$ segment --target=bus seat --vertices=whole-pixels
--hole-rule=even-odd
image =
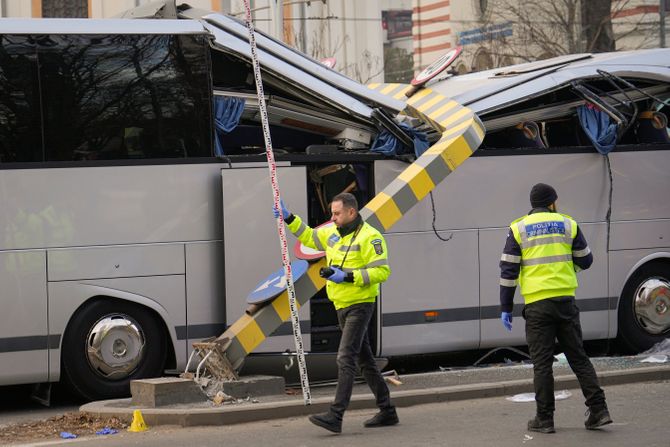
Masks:
[[[636,132],[638,143],[670,143],[670,136],[668,133],[668,119],[665,113],[653,111],[645,111],[640,113],[638,120],[638,124]]]
[[[530,121],[523,121],[512,127],[506,128],[500,131],[486,135],[484,143],[486,147],[495,148],[544,148],[546,147],[541,137],[541,133],[537,123]]]
[[[539,126],[534,122],[528,121],[526,122],[522,122],[516,125],[513,129],[509,129],[510,136],[509,136],[511,144],[517,147],[531,147],[542,148],[546,147],[541,138]]]

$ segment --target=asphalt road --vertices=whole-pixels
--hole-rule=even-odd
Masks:
[[[527,419],[533,415],[534,403],[513,403],[501,397],[448,403],[423,405],[398,409],[401,422],[398,426],[378,429],[365,429],[361,423],[375,412],[370,410],[347,412],[342,435],[334,435],[310,424],[305,418],[293,418],[231,426],[190,428],[170,427],[154,427],[143,433],[131,433],[125,432],[110,436],[35,444],[35,445],[112,446],[246,446],[298,447],[303,446],[384,446],[474,446],[493,445],[497,447],[516,446],[543,446],[550,442],[552,447],[581,445],[610,447],[640,445],[647,447],[670,447],[670,430],[667,420],[668,402],[670,398],[670,382],[662,382],[630,384],[605,388],[614,424],[597,431],[586,431],[583,426],[585,406],[581,395],[577,390],[569,399],[557,401],[556,434],[529,433],[525,428]]]

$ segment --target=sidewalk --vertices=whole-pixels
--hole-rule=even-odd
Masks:
[[[211,402],[165,406],[157,408],[144,408],[132,406],[129,398],[88,403],[81,407],[80,411],[103,417],[115,416],[130,422],[134,410],[140,409],[148,426],[165,425],[195,426],[210,425],[223,425],[304,415],[327,411],[334,394],[334,385],[312,387],[312,405],[305,407],[300,389],[283,395],[267,396],[225,404],[218,406]],[[399,407],[430,403],[498,396],[504,396],[533,391],[532,378],[532,365],[517,364],[512,366],[495,366],[476,368],[468,368],[400,376],[403,385],[396,386],[389,384],[394,404]],[[591,358],[603,386],[628,383],[664,380],[670,380],[670,362],[660,364],[640,363],[645,356],[637,357]],[[557,390],[578,388],[578,382],[567,365],[554,362],[554,373]],[[375,408],[374,398],[365,384],[356,384],[349,409]]]

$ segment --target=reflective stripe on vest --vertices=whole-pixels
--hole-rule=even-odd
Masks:
[[[307,227],[306,226],[302,221],[300,224],[300,225],[296,231],[295,234],[296,237],[300,237],[300,235],[304,232]]]
[[[552,256],[541,257],[530,259],[522,259],[521,263],[522,267],[525,266],[529,266],[545,264],[560,262],[572,262],[572,255],[556,255]]]
[[[318,237],[318,233],[315,231],[313,231],[312,235],[312,239],[317,250],[321,251],[325,251],[325,248],[322,244]],[[330,241],[328,241],[328,242],[330,246]]]
[[[517,263],[517,264],[521,262],[521,256],[512,255],[508,254],[502,254],[501,259],[501,261],[513,263]]]
[[[360,245],[356,244],[354,244],[350,246],[341,246],[337,249],[341,252],[342,252],[346,253],[347,251],[352,252],[360,251]]]
[[[516,287],[517,285],[517,280],[512,280],[508,279],[500,278],[500,284],[501,286],[510,287]]]
[[[574,251],[572,253],[573,257],[583,257],[588,256],[591,252],[590,248],[588,247],[584,248],[586,249]]]

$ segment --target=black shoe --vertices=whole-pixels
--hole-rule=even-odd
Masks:
[[[399,423],[399,419],[397,415],[395,408],[388,410],[382,410],[373,417],[369,419],[364,422],[364,427],[370,428],[373,427],[391,426]]]
[[[331,413],[325,413],[323,414],[312,415],[309,417],[309,421],[318,426],[328,430],[334,433],[341,433],[342,421],[335,416]]]
[[[613,422],[611,418],[607,408],[597,411],[587,410],[586,414],[587,418],[584,424],[586,429],[593,430]]]
[[[528,421],[527,427],[529,431],[544,433],[555,433],[555,431],[553,419],[541,419],[536,416],[534,419]]]

